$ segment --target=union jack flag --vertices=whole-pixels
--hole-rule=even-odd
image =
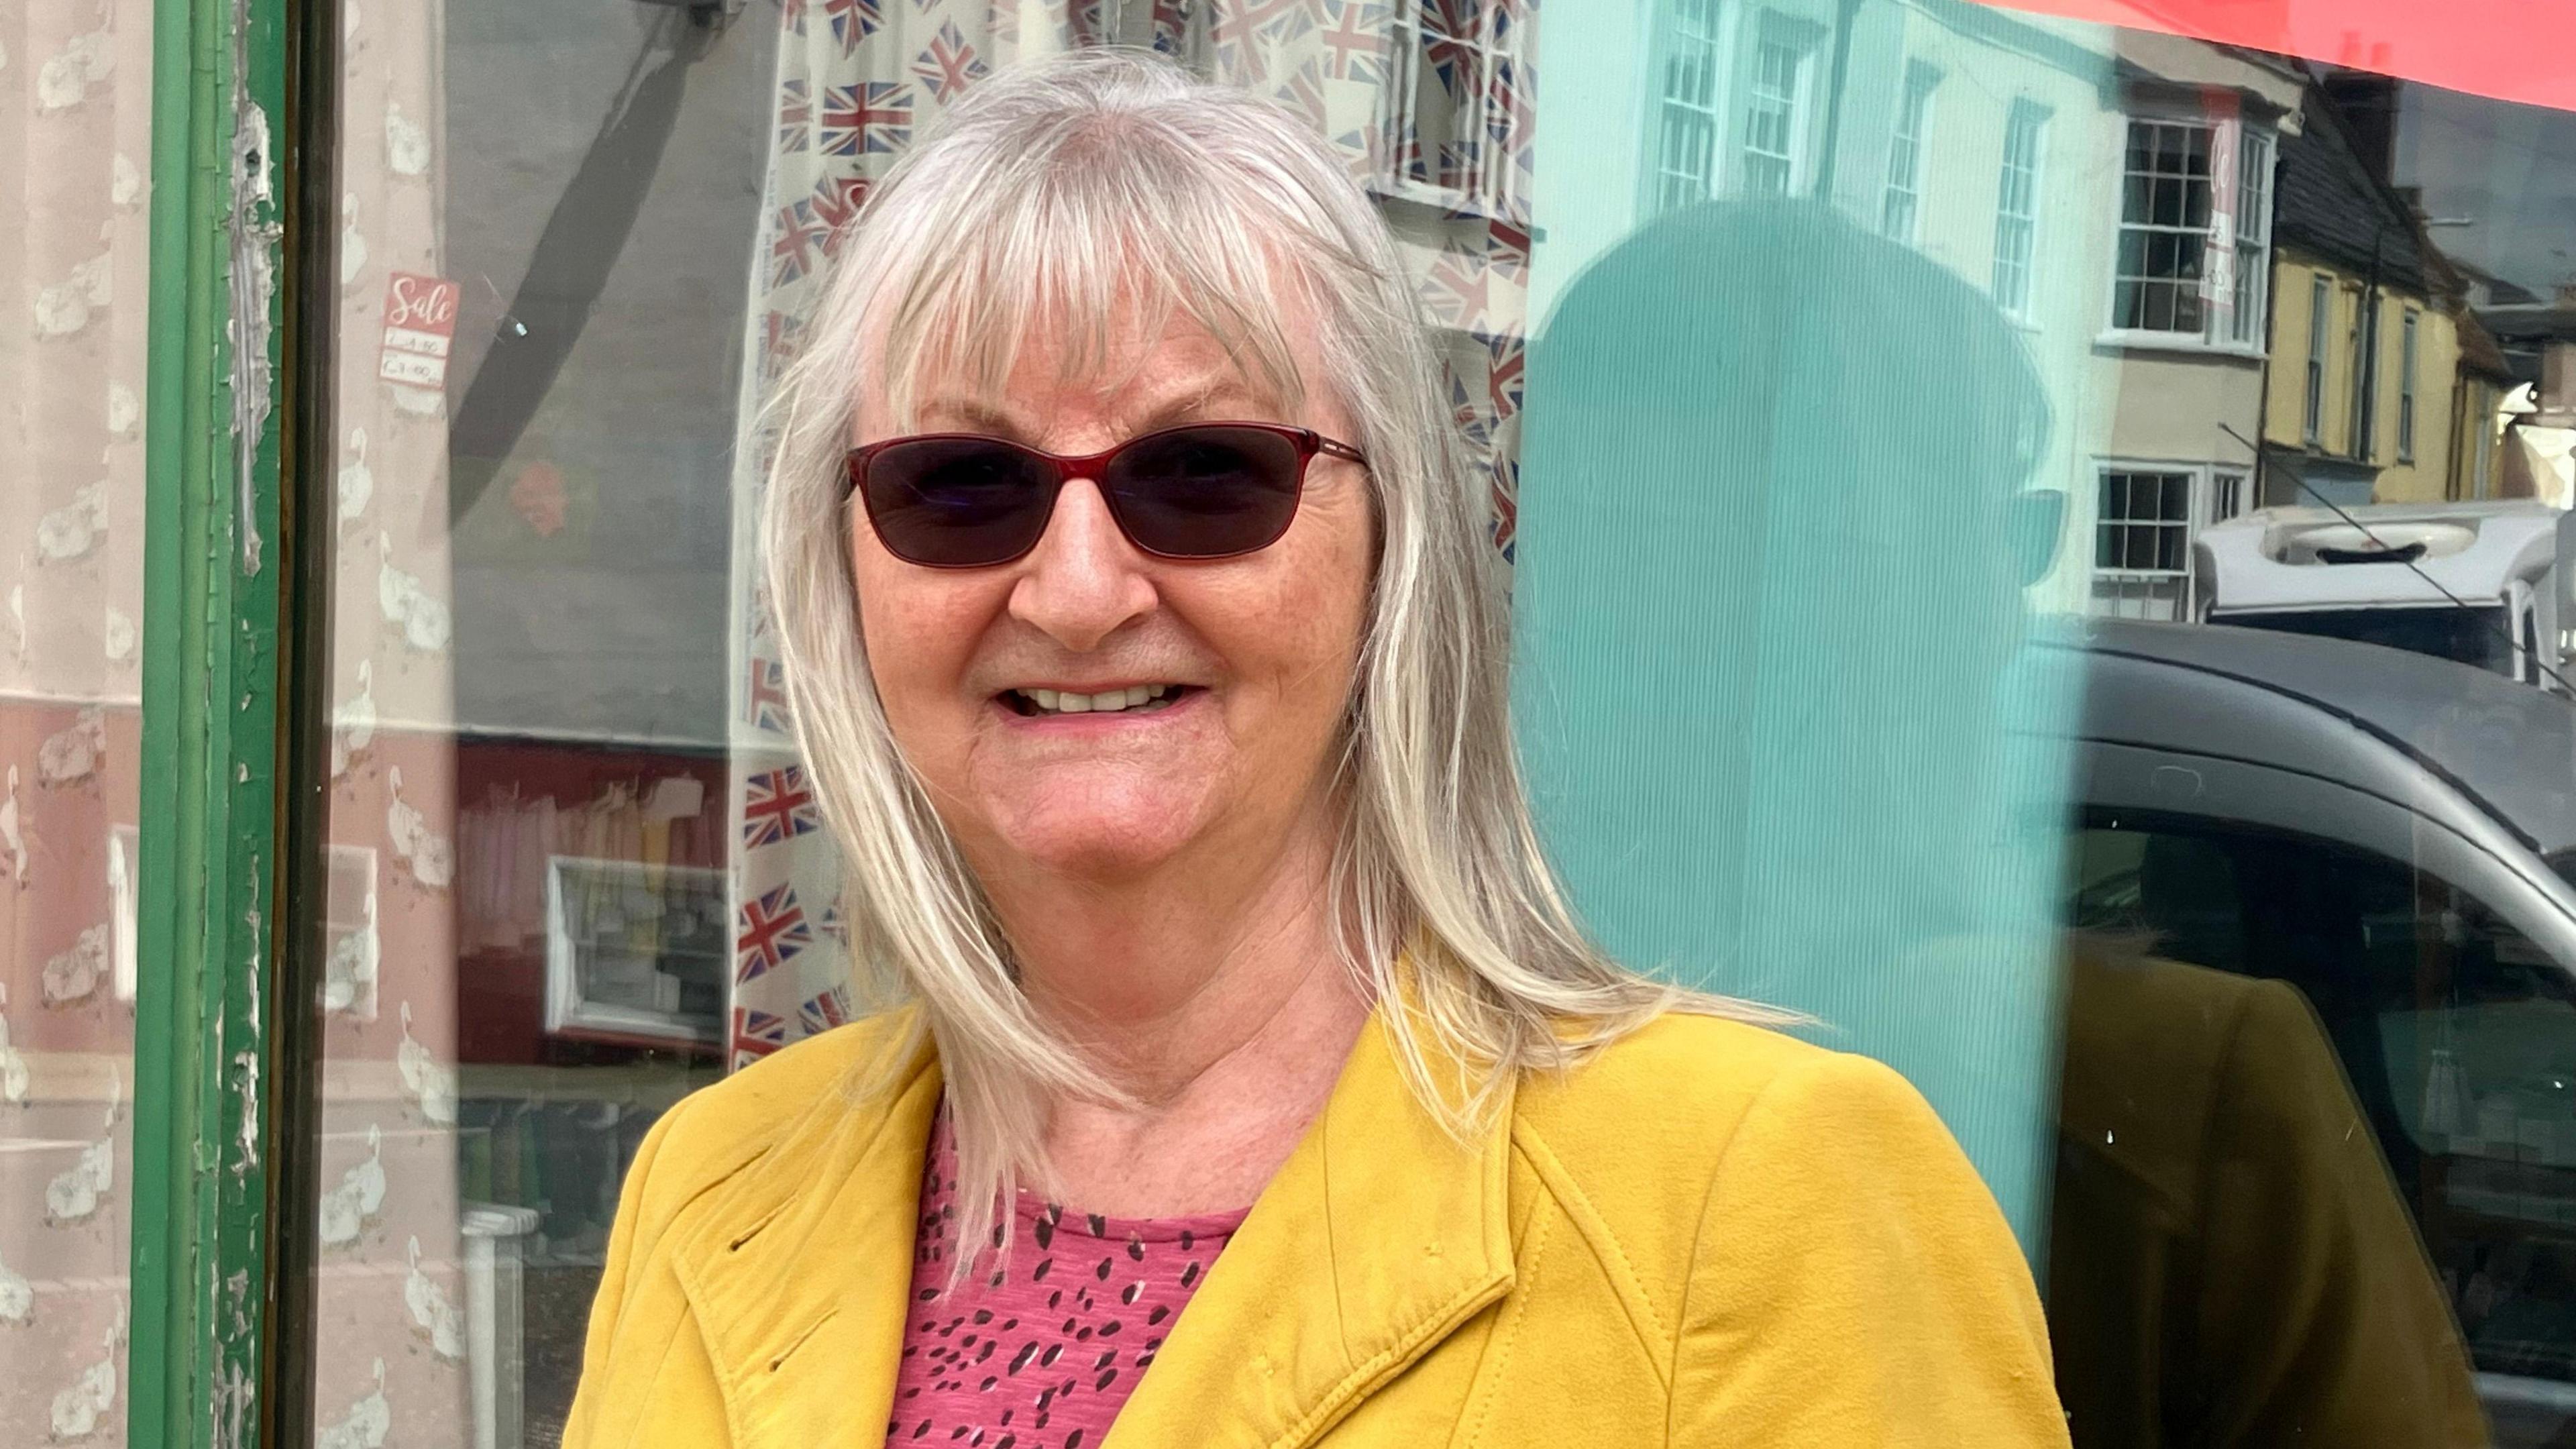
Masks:
[[[1421,39],[1424,55],[1450,95],[1460,96],[1475,85],[1481,15],[1488,9],[1482,0],[1419,0]]]
[[[1493,416],[1500,419],[1517,415],[1524,403],[1526,351],[1524,339],[1515,331],[1495,337],[1491,342],[1492,362],[1489,374],[1489,395]]]
[[[772,261],[772,287],[783,286],[801,279],[810,271],[830,233],[830,228],[816,213],[810,198],[800,198],[778,210],[773,220]]]
[[[797,1019],[805,1035],[814,1035],[846,1023],[852,1017],[852,1006],[846,988],[833,987],[802,1003]]]
[[[893,152],[910,139],[915,107],[908,83],[898,81],[863,81],[847,85],[826,87],[822,95],[821,148],[826,155],[843,156]]]
[[[745,847],[754,848],[776,844],[821,828],[814,797],[801,765],[791,764],[776,770],[753,773],[746,777],[743,829]]]
[[[1531,229],[1524,223],[1496,217],[1488,222],[1488,234],[1485,249],[1487,255],[1499,265],[1519,269],[1529,266],[1532,249]]]
[[[764,312],[762,325],[763,331],[760,360],[761,377],[764,387],[778,376],[792,359],[796,338],[802,323],[791,313],[772,309]]]
[[[1494,300],[1492,293],[1493,270],[1484,259],[1446,250],[1432,261],[1422,290],[1435,320],[1443,325],[1482,335],[1488,331]]]
[[[835,256],[872,184],[866,176],[826,174],[817,184],[812,200],[816,215],[831,229],[822,244],[826,257]]]
[[[812,108],[808,82],[802,79],[789,79],[782,83],[778,111],[777,147],[782,154],[802,154],[808,149],[812,126]]]
[[[881,0],[815,0],[828,18],[833,36],[846,55],[853,53],[861,41],[878,29],[882,23]]]
[[[1108,44],[1115,38],[1109,34],[1104,12],[1105,0],[1077,0],[1065,6],[1065,16],[1071,45],[1075,47],[1094,47]]]
[[[1258,35],[1276,42],[1300,37],[1314,27],[1310,0],[1218,0],[1213,26],[1221,35],[1239,39],[1248,35]]]
[[[777,660],[755,658],[750,663],[745,715],[748,722],[759,729],[783,733],[789,729],[788,696],[783,677],[783,664]]]
[[[813,934],[791,885],[780,885],[754,900],[744,902],[738,912],[737,965],[736,986],[755,979],[780,966],[813,943]]]
[[[1489,494],[1493,511],[1493,543],[1508,563],[1515,560],[1517,502],[1516,495],[1518,468],[1517,461],[1506,459],[1497,464]]]
[[[732,1068],[738,1069],[787,1045],[789,1023],[785,1018],[771,1013],[737,1006],[733,1011],[732,1050]]]
[[[1494,437],[1494,420],[1477,405],[1474,394],[1453,368],[1444,362],[1443,371],[1449,386],[1453,417],[1460,433],[1480,457],[1490,452]]]
[[[1320,129],[1326,120],[1325,101],[1315,62],[1310,60],[1299,66],[1288,82],[1274,90],[1274,97],[1312,127]]]
[[[1440,140],[1437,146],[1438,165],[1431,179],[1439,186],[1473,196],[1485,195],[1491,188],[1486,184],[1484,143],[1476,136]]]
[[[1333,78],[1383,83],[1386,75],[1386,34],[1392,18],[1392,6],[1370,0],[1327,0],[1322,38],[1325,72]]]
[[[1192,10],[1192,0],[1154,0],[1152,17],[1153,49],[1171,55],[1180,54],[1186,46]]]
[[[929,46],[915,58],[912,70],[930,89],[934,97],[943,104],[951,102],[971,83],[987,74],[988,67],[972,46],[966,42],[954,21],[944,21]]]
[[[837,894],[818,921],[820,930],[846,950],[849,944],[849,933],[848,924],[842,910],[841,899]]]

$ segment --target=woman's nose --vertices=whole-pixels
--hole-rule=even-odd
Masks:
[[[1131,620],[1151,611],[1156,602],[1155,588],[1143,571],[1145,557],[1121,533],[1095,481],[1076,477],[1059,490],[1047,529],[1025,560],[1009,601],[1012,615],[1048,634],[1067,649],[1087,653]]]

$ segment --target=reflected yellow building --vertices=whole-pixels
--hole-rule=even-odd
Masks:
[[[2442,257],[2410,195],[2387,181],[2392,84],[2356,76],[2337,84],[2343,100],[2312,87],[2303,104],[2305,124],[2281,144],[2261,497],[2272,504],[2411,502],[2495,496],[2493,417],[2510,383],[2501,352],[2465,308],[2466,279]]]

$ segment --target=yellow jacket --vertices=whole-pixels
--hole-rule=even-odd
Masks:
[[[1565,1075],[1526,1078],[1471,1149],[1448,1138],[1408,1092],[1380,1029],[1365,1031],[1323,1111],[1223,1251],[1104,1442],[1104,1449],[1327,1445],[1332,1449],[1622,1449],[1626,1446],[2064,1445],[2044,1323],[2023,1258],[1988,1192],[1920,1095],[1885,1066],[1738,1023],[1672,1015]],[[884,1443],[906,1316],[917,1192],[941,1076],[926,1046],[884,1092],[862,1099],[846,1083],[899,1035],[888,1017],[829,1031],[692,1096],[655,1125],[626,1179],[565,1449],[874,1446]]]

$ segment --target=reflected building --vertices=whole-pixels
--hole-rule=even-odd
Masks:
[[[2302,101],[2302,126],[2281,143],[2263,465],[2257,492],[2263,505],[2405,503],[2500,496],[2494,474],[2493,421],[2510,379],[2503,355],[2465,304],[2468,280],[2440,253],[2414,193],[2391,182],[2397,81],[2350,74],[2309,88]]]
[[[1550,246],[1532,282],[1536,317],[1590,258],[1663,209],[1714,196],[1806,195],[1938,262],[1981,290],[2018,328],[2047,385],[2051,419],[2031,485],[2063,491],[2068,502],[2058,565],[2032,588],[2039,608],[2189,618],[2189,540],[2200,526],[2246,508],[2263,421],[2264,326],[2272,265],[2272,164],[2283,135],[2297,132],[2303,75],[2291,62],[2259,53],[1944,0],[1791,1],[1763,8],[1675,0],[1634,14],[1632,43],[1550,56],[1549,91],[1583,97],[1590,116],[1556,121],[1537,183]],[[1867,426],[1868,420],[1840,417],[1820,398],[1818,426]]]

